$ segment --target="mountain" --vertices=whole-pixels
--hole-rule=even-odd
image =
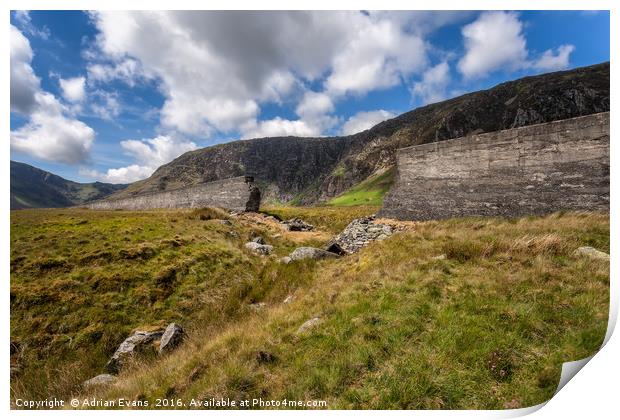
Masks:
[[[10,161],[10,209],[67,207],[81,204],[85,202],[105,197],[128,186],[124,184],[110,184],[98,182],[90,183],[79,183],[67,180],[61,177],[23,163]]]
[[[529,77],[500,84],[490,89],[467,94],[445,101],[421,107],[379,124],[368,130],[349,136],[313,138],[277,137],[236,141],[189,152],[162,166],[148,179],[134,183],[113,196],[124,197],[149,192],[170,189],[218,179],[244,175],[254,175],[261,184],[266,198],[304,203],[323,201],[336,196],[374,175],[386,173],[395,163],[395,150],[404,147],[449,139],[475,133],[489,132],[608,111],[610,106],[610,66],[607,62],[593,66]]]

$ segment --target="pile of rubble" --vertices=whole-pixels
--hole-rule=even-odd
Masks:
[[[391,225],[375,223],[375,216],[368,216],[353,220],[339,235],[338,235],[329,242],[326,247],[327,251],[341,255],[355,253],[372,241],[385,239],[392,235],[394,230]]]
[[[289,231],[312,231],[314,228],[314,226],[306,222],[299,218],[293,218],[283,222],[287,227]]]

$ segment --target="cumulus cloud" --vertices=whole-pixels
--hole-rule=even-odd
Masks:
[[[343,124],[342,131],[342,135],[351,135],[368,129],[381,122],[394,117],[394,113],[384,110],[376,110],[374,111],[367,111],[359,112],[351,117]]]
[[[45,26],[41,28],[37,28],[32,22],[31,17],[29,11],[19,10],[14,12],[15,21],[18,24],[22,31],[31,36],[39,37],[39,38],[47,40],[51,35],[50,29]]]
[[[161,111],[161,122],[164,127],[195,135],[208,135],[214,131],[229,132],[244,127],[257,134],[278,128],[279,133],[292,132],[315,133],[327,130],[335,119],[327,115],[333,107],[333,101],[347,94],[360,94],[397,85],[414,73],[422,71],[427,64],[425,42],[419,35],[407,30],[407,19],[389,19],[387,15],[356,12],[259,12],[251,11],[161,12],[97,12],[91,16],[99,32],[97,43],[100,53],[88,69],[89,79],[104,81],[115,78],[133,83],[144,74],[157,81],[166,99]],[[323,92],[303,95],[298,107],[300,121],[280,120],[258,121],[261,103],[285,101],[311,83],[317,83]],[[311,110],[313,106],[324,106],[324,114]]]
[[[67,100],[71,102],[80,102],[84,100],[85,96],[85,77],[74,77],[76,78],[64,79],[59,79],[59,83],[62,91],[62,96]]]
[[[559,70],[567,68],[569,65],[570,54],[574,51],[575,47],[572,45],[562,45],[555,50],[547,50],[536,60],[531,64],[534,68],[547,71]]]
[[[525,38],[522,32],[523,26],[514,12],[483,12],[477,20],[463,27],[462,31],[466,52],[458,63],[458,70],[467,78],[483,77],[491,72],[504,67],[515,69],[521,68],[526,60],[528,55]]]
[[[36,76],[31,66],[31,62],[33,55],[29,42],[18,29],[11,25],[11,111],[20,113],[28,118],[26,124],[10,132],[10,142],[12,150],[30,155],[40,159],[69,164],[79,163],[87,159],[95,137],[94,130],[82,122],[67,116],[67,109],[51,94],[41,89],[39,80]]]
[[[320,130],[302,120],[289,120],[276,117],[276,118],[257,122],[253,121],[246,124],[242,127],[242,133],[245,138],[258,138],[265,137],[288,136],[311,137],[320,135]]]
[[[176,139],[171,136],[161,135],[151,139],[135,140],[125,140],[120,143],[125,153],[135,159],[136,163],[124,167],[109,169],[105,172],[82,170],[82,174],[105,182],[116,183],[129,183],[149,177],[158,167],[171,161],[182,154],[188,151],[194,150],[198,147],[195,143]]]
[[[414,83],[412,90],[413,94],[421,97],[424,104],[432,103],[440,101],[446,98],[447,95],[446,90],[450,81],[450,69],[448,63],[444,61],[425,71],[421,81]]]
[[[10,28],[10,99],[11,111],[27,115],[35,108],[36,104],[35,96],[39,89],[40,81],[36,76],[30,64],[33,57],[33,53],[28,40],[17,28],[11,25]]]
[[[516,70],[520,69],[551,70],[568,68],[570,55],[575,50],[573,45],[562,45],[555,50],[551,49],[546,51],[538,58],[532,59],[528,50],[523,32],[523,25],[516,13],[494,11],[482,13],[476,21],[463,27],[462,32],[464,39],[466,54],[458,61],[458,70],[468,79],[483,77],[494,71],[501,69]]]

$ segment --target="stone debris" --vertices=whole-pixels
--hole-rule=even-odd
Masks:
[[[303,323],[299,328],[296,333],[297,334],[301,334],[314,327],[321,323],[321,319],[319,317],[315,317]]]
[[[159,354],[167,353],[177,347],[185,338],[185,334],[183,328],[179,325],[175,323],[170,323],[166,328],[161,338],[159,348]]]
[[[307,259],[311,259],[318,260],[328,258],[334,258],[338,257],[338,254],[317,248],[309,247],[299,247],[292,252],[289,256],[291,261],[295,261]]]
[[[143,350],[146,346],[162,336],[163,331],[148,332],[142,331],[136,331],[136,332],[124,340],[119,346],[111,358],[106,364],[105,369],[110,373],[117,373],[121,370],[128,359],[132,357],[137,353]]]
[[[249,242],[245,244],[245,247],[251,251],[255,254],[260,255],[270,255],[273,250],[273,246],[264,244],[262,244],[255,242]]]
[[[285,256],[281,258],[278,261],[283,264],[288,264],[292,262],[292,260],[289,256]]]
[[[257,302],[259,303],[254,303],[249,305],[249,307],[253,310],[258,312],[266,307],[266,303],[262,302]]]
[[[605,253],[594,248],[589,246],[585,246],[583,247],[579,247],[575,252],[576,254],[599,260],[607,261],[611,260],[609,254]]]
[[[288,304],[292,302],[294,298],[293,295],[289,295],[284,299],[283,303],[286,304]]]
[[[83,382],[82,385],[85,388],[93,387],[97,386],[108,385],[116,381],[116,377],[112,375],[108,374],[101,374]]]
[[[293,218],[283,223],[288,226],[288,230],[291,231],[312,231],[314,228],[314,226],[306,222],[299,218]]]
[[[254,242],[263,245],[265,244],[265,241],[263,237],[259,236],[252,238],[251,242]]]
[[[327,245],[326,250],[340,255],[344,255],[354,253],[358,251],[372,241],[385,239],[392,235],[394,230],[391,225],[374,223],[374,215],[353,220],[342,232],[331,240]]]
[[[231,226],[232,224],[233,223],[228,220],[224,219],[220,220],[220,222],[222,225],[228,226]]]

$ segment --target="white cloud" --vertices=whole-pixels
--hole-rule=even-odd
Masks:
[[[37,93],[37,102],[42,105],[31,114],[29,123],[10,133],[11,147],[15,151],[27,154],[45,160],[70,164],[74,164],[87,160],[96,133],[88,126],[80,121],[64,117],[61,111],[62,107],[53,96],[47,93]]]
[[[359,112],[348,119],[344,124],[342,128],[342,135],[348,135],[355,134],[370,128],[379,123],[388,119],[395,117],[394,113],[384,110],[376,110],[374,111],[367,111]]]
[[[332,112],[334,109],[334,105],[331,98],[326,93],[319,93],[311,91],[307,91],[298,105],[296,109],[297,114],[302,117],[311,117],[321,115]]]
[[[261,103],[289,100],[311,83],[323,84],[324,97],[331,101],[347,94],[360,94],[397,85],[414,73],[423,71],[427,64],[425,43],[421,37],[406,30],[408,18],[397,20],[385,15],[356,12],[256,12],[252,11],[152,12],[98,12],[91,15],[99,33],[97,40],[100,55],[88,54],[92,62],[88,69],[89,81],[103,81],[118,79],[133,83],[144,74],[157,81],[165,99],[161,112],[161,122],[164,127],[195,135],[208,135],[214,131],[231,132],[243,127],[253,127],[255,132],[264,132],[278,126],[280,132],[315,132],[327,129],[333,122],[333,118],[315,111],[313,118],[307,117],[311,104],[302,102],[298,108],[301,122],[284,120],[258,121]],[[331,108],[325,100],[325,113]]]
[[[450,81],[450,69],[448,63],[444,61],[425,71],[421,81],[417,82],[413,85],[412,92],[415,95],[421,97],[424,104],[438,102],[446,98],[447,95],[446,90]]]
[[[320,130],[315,127],[310,126],[308,123],[302,120],[288,120],[277,117],[273,119],[247,123],[242,127],[242,131],[244,138],[257,138],[266,137],[289,136],[311,137],[321,135]]]
[[[35,36],[47,40],[51,35],[50,29],[45,26],[42,28],[36,28],[32,22],[29,11],[19,10],[14,13],[15,20],[19,26],[21,30],[31,36]]]
[[[70,164],[82,162],[88,158],[95,136],[94,130],[82,122],[66,116],[68,109],[51,94],[42,90],[39,81],[30,65],[33,55],[29,42],[18,29],[11,25],[11,111],[19,113],[29,118],[26,124],[17,129],[10,132],[10,139],[11,149],[17,152],[24,153],[45,160]]]
[[[17,28],[11,25],[10,30],[10,97],[11,111],[27,115],[36,107],[36,102],[35,95],[39,91],[40,81],[36,76],[30,64],[33,57],[33,53],[28,40],[23,35]]]
[[[516,13],[495,11],[482,13],[477,20],[462,29],[466,52],[458,63],[458,69],[467,79],[483,77],[494,71],[501,69],[515,70],[522,69],[531,69],[547,71],[563,69],[568,67],[570,55],[574,50],[574,45],[562,45],[555,50],[551,49],[547,50],[537,59],[531,59],[523,32],[523,25]]]
[[[575,47],[572,45],[562,45],[557,48],[555,52],[552,50],[547,50],[536,60],[531,64],[534,68],[547,71],[559,70],[567,68],[569,65],[570,54],[574,51]]]
[[[91,95],[93,99],[90,104],[90,108],[95,115],[106,120],[110,120],[119,115],[121,111],[121,107],[116,94],[114,93],[101,90],[95,90]]]
[[[515,13],[507,12],[494,11],[482,13],[477,20],[462,28],[466,52],[458,63],[458,70],[467,78],[483,77],[491,72],[505,67],[515,70],[523,67],[528,55],[525,38],[522,32],[522,24]]]
[[[80,102],[84,100],[85,96],[85,77],[74,77],[76,78],[64,79],[60,78],[59,82],[62,92],[63,97],[67,100],[71,102]]]
[[[161,135],[152,139],[134,140],[125,140],[120,143],[125,153],[135,159],[136,163],[124,167],[109,169],[103,173],[96,171],[83,170],[81,173],[104,182],[117,183],[128,183],[147,178],[160,166],[169,162],[186,152],[197,149],[197,145],[195,143],[182,140],[177,140],[170,136]]]

